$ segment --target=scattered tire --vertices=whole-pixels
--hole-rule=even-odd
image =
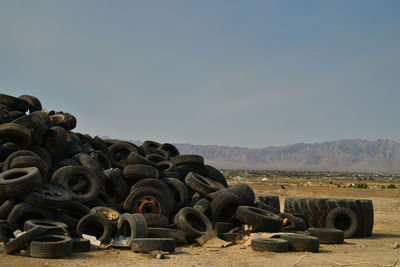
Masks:
[[[119,234],[126,237],[129,237],[128,245],[131,246],[132,243],[135,238],[143,238],[148,236],[148,228],[146,220],[143,215],[138,213],[134,214],[124,213],[120,218],[117,226]]]
[[[135,238],[132,243],[131,245],[131,249],[135,252],[145,252],[157,250],[171,252],[175,250],[176,244],[175,240],[172,238]]]
[[[37,258],[42,258],[53,259],[67,257],[72,254],[72,246],[73,246],[71,238],[67,236],[57,235],[46,235],[41,237],[37,238],[30,243],[28,248],[29,256]]]
[[[66,191],[59,187],[49,184],[42,184],[34,191],[23,196],[24,201],[33,205],[46,208],[56,209],[60,209],[68,207],[72,203],[72,198],[70,194]]]
[[[143,186],[134,190],[130,192],[124,203],[124,209],[133,213],[153,213],[160,214],[168,216],[172,212],[173,206],[173,202],[166,193],[156,188],[151,187],[147,186]]]
[[[226,190],[238,196],[241,201],[241,205],[253,206],[255,198],[253,190],[246,184],[236,184],[232,186],[225,189]]]
[[[53,174],[52,179],[52,183],[61,187],[71,195],[73,199],[82,202],[88,202],[97,198],[102,187],[102,182],[99,176],[94,171],[81,166],[67,166],[59,169]],[[73,186],[83,181],[88,182],[88,186],[74,190]]]
[[[182,165],[186,165],[191,164],[203,166],[204,164],[204,158],[201,156],[199,155],[190,154],[186,155],[179,155],[171,159],[171,160],[174,164],[178,166]]]
[[[258,231],[273,232],[277,232],[281,230],[283,220],[279,216],[267,211],[253,207],[249,206],[238,206],[235,216],[237,220],[241,221],[243,223],[251,225],[257,227]]]
[[[204,198],[203,198],[199,200],[194,204],[193,208],[199,211],[204,214],[208,214],[208,212],[210,209],[210,201]]]
[[[40,185],[42,179],[38,168],[34,167],[28,167],[26,168],[19,168],[11,169],[7,171],[0,173],[0,195],[4,197],[11,197],[28,193],[34,190],[36,186]]]
[[[86,234],[94,236],[102,243],[105,243],[109,241],[112,235],[113,231],[111,223],[103,216],[99,214],[87,214],[87,215],[81,218],[78,223],[76,229],[76,233],[81,236],[83,235],[81,234]]]
[[[253,250],[258,251],[282,252],[286,252],[289,248],[289,244],[287,240],[283,239],[275,238],[268,238],[256,237],[251,240],[251,246]]]
[[[305,232],[312,236],[318,237],[321,244],[339,244],[343,243],[344,239],[344,232],[341,230],[329,228],[308,228]]]
[[[280,236],[281,239],[284,239],[288,241],[289,245],[289,250],[297,251],[301,251],[318,252],[319,250],[319,240],[317,237],[298,234],[294,234],[290,233],[286,234],[286,233]]]
[[[24,226],[25,221],[32,219],[54,220],[54,217],[51,211],[48,210],[43,208],[34,206],[30,204],[23,202],[22,202],[15,205],[10,212],[7,218],[7,219],[10,224],[10,225],[14,226],[18,229],[23,229],[23,224]]]
[[[144,217],[147,223],[148,227],[167,227],[169,223],[168,217],[164,215],[151,213],[145,213],[147,214],[142,214]]]
[[[225,221],[231,219],[235,214],[236,210],[240,204],[241,201],[240,201],[239,197],[232,193],[227,191],[222,191],[224,192],[219,193],[212,201],[210,205],[211,211],[211,218],[216,221]]]
[[[256,200],[257,200],[265,204],[274,208],[279,212],[280,212],[280,201],[279,196],[271,195],[257,195]]]
[[[30,231],[28,230],[35,228],[33,227],[39,226],[47,230],[52,230],[57,228],[66,229],[69,227],[64,223],[56,221],[50,220],[42,220],[32,219],[34,220],[29,220],[25,221],[23,229],[25,231]]]
[[[46,231],[46,229],[39,226],[37,226],[25,232],[17,237],[11,241],[5,244],[4,249],[4,250],[7,254],[11,254],[17,252],[21,249],[27,246],[29,242],[43,235]]]
[[[211,182],[211,180],[200,175],[200,174],[193,172],[189,172],[191,173],[188,173],[185,179],[186,184],[192,189],[197,192],[201,194],[206,195],[208,194],[219,190],[219,188],[215,187],[215,184]]]
[[[334,209],[329,212],[326,218],[326,227],[329,228],[333,228],[341,230],[344,232],[344,238],[348,238],[353,236],[355,233],[357,229],[358,225],[358,220],[357,216],[354,212],[354,211],[349,208],[341,207],[339,207]]]
[[[174,217],[174,224],[182,230],[186,232],[188,239],[194,239],[200,236],[213,229],[212,225],[208,218],[204,214],[197,210],[189,207],[185,207],[180,210]]]
[[[124,167],[123,171],[123,175],[128,181],[135,182],[141,179],[146,178],[157,178],[159,177],[159,173],[157,169],[153,167],[147,165],[135,164],[131,164],[133,165],[128,165]]]

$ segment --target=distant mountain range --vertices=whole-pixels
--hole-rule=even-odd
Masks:
[[[215,145],[204,145],[174,144],[182,154],[198,154],[203,155],[207,163],[219,168],[240,169],[260,169],[283,170],[347,171],[384,172],[400,172],[400,143],[387,139],[381,139],[374,141],[355,139],[357,140],[343,140],[311,144],[307,144],[301,143],[287,146],[273,147],[268,147],[261,149],[254,149],[238,147],[231,147]],[[139,141],[134,141],[137,145]]]

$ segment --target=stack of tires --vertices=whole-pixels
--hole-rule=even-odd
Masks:
[[[92,236],[102,243],[113,242],[114,247],[130,247],[135,251],[161,250],[172,251],[177,244],[191,242],[214,228],[224,240],[234,240],[242,224],[248,224],[261,231],[277,231],[281,229],[283,219],[277,210],[261,202],[255,202],[254,192],[246,185],[228,186],[223,174],[213,167],[205,164],[202,155],[181,155],[173,144],[146,141],[139,146],[127,141],[117,140],[105,140],[73,131],[77,122],[75,117],[68,113],[43,110],[41,103],[36,97],[25,95],[18,97],[0,94],[0,242],[5,242],[5,253],[14,253],[26,247],[32,257],[54,258],[68,256],[74,251],[85,251],[90,249],[90,242],[81,236]],[[13,233],[16,229],[24,232],[17,237]]]

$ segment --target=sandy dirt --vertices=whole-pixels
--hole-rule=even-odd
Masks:
[[[101,266],[292,266],[297,262],[296,266],[393,266],[400,257],[400,248],[394,248],[396,242],[400,243],[400,189],[368,189],[338,188],[334,185],[321,181],[311,185],[303,179],[277,179],[272,182],[265,182],[247,181],[256,193],[280,195],[282,210],[285,197],[295,196],[316,197],[367,198],[373,200],[375,216],[375,222],[372,236],[367,238],[346,239],[344,244],[338,245],[325,245],[321,244],[319,253],[288,252],[283,253],[255,252],[250,247],[239,244],[224,248],[214,249],[191,246],[178,247],[176,253],[169,255],[167,259],[157,260],[144,255],[135,253],[129,250],[121,250],[113,249],[92,251],[87,253],[75,253],[70,258],[49,260],[33,258],[19,254],[13,255],[0,254],[0,266]],[[284,185],[286,189],[282,189],[280,185]]]

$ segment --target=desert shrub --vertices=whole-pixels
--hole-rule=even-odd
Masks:
[[[387,187],[388,189],[392,189],[396,188],[396,185],[391,183],[391,185],[390,183]]]

